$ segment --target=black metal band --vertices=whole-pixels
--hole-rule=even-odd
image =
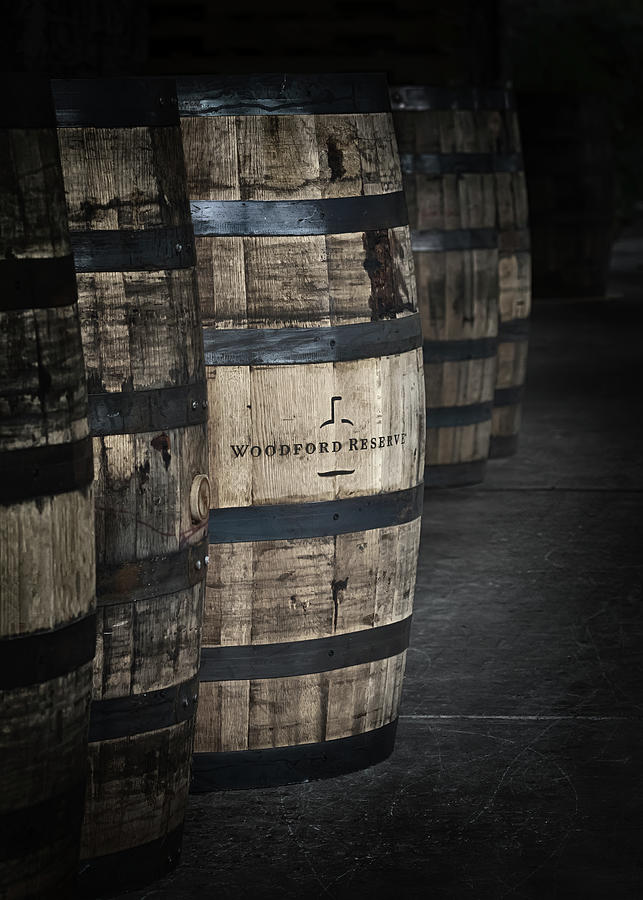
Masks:
[[[245,236],[314,235],[361,232],[393,228],[408,225],[408,215],[403,191],[384,194],[325,199],[282,201],[195,201],[191,203],[192,218],[195,236]]]
[[[159,730],[180,724],[195,715],[197,706],[199,678],[196,676],[189,681],[159,690],[118,698],[92,701],[91,709],[88,741],[93,742],[116,739]]]
[[[98,897],[113,896],[118,893],[144,887],[170,873],[180,862],[182,845],[183,823],[179,827],[154,841],[102,856],[81,860],[78,876],[78,897],[84,900],[94,900]]]
[[[26,854],[67,840],[71,843],[80,830],[84,807],[85,783],[83,780],[69,786],[67,790],[28,806],[0,813],[0,862],[24,859]]]
[[[411,230],[411,243],[413,252],[439,252],[460,251],[481,249],[498,250],[498,232],[492,228],[482,228],[480,229],[441,230]]]
[[[83,489],[93,482],[93,452],[91,436],[75,442],[18,449],[0,453],[0,470],[2,474],[0,481],[0,504],[5,505],[20,502],[40,496],[48,496]]]
[[[207,421],[207,386],[204,382],[190,385],[141,391],[106,392],[88,395],[89,409],[88,414],[90,430],[93,436],[116,434],[131,434],[179,428],[201,424]]]
[[[24,72],[11,72],[2,74],[2,129],[54,129],[56,125],[53,101],[49,80],[45,76]]]
[[[518,445],[518,434],[506,436],[498,436],[492,435],[490,440],[489,459],[505,458],[516,454]]]
[[[519,385],[506,388],[496,389],[494,395],[493,406],[497,407],[517,405],[522,402],[524,390],[524,385]]]
[[[410,616],[403,620],[388,625],[324,638],[278,643],[238,646],[204,647],[201,652],[201,665],[199,675],[201,682],[264,679],[305,675],[324,672],[370,662],[398,655],[408,648],[411,623]]]
[[[346,361],[393,355],[413,350],[422,346],[420,315],[414,314],[405,317],[368,323],[328,327],[268,329],[203,329],[206,366],[292,365],[308,363]]]
[[[179,119],[175,83],[173,79],[163,78],[123,78],[71,79],[53,79],[52,86],[58,127],[87,127],[102,128],[179,126]]]
[[[421,85],[403,85],[390,87],[391,105],[393,111],[454,110],[499,109],[515,109],[514,96],[512,90],[496,89],[470,88],[453,89]]]
[[[0,311],[41,309],[59,307],[70,305],[77,301],[76,279],[73,258],[69,255],[64,257],[5,259],[0,261]]]
[[[427,409],[427,429],[433,429],[451,427],[469,426],[489,421],[492,415],[492,402],[467,405]]]
[[[479,338],[466,340],[424,341],[423,346],[424,363],[426,364],[455,361],[464,361],[490,358],[496,355],[498,342],[496,338]]]
[[[95,653],[96,629],[96,615],[92,613],[70,624],[51,630],[0,639],[0,689],[14,689],[42,683],[67,674],[78,669],[92,660]]]
[[[425,470],[425,483],[428,488],[436,488],[465,486],[480,483],[484,480],[486,465],[486,459],[469,462],[440,465],[430,465]]]
[[[312,538],[395,526],[412,521],[421,515],[423,498],[423,485],[419,484],[413,488],[394,492],[329,501],[263,506],[225,508],[210,511],[209,540],[211,544],[258,541]]]
[[[207,569],[205,561],[208,554],[208,538],[174,553],[126,563],[115,567],[98,566],[96,577],[97,602],[100,607],[136,602],[140,600],[163,596],[189,589],[203,580]]]
[[[435,154],[423,153],[419,154],[407,153],[400,153],[400,159],[401,169],[404,174],[420,174],[433,175],[456,174],[515,173],[523,170],[523,160],[521,154],[466,153]]]
[[[269,787],[333,777],[367,768],[386,759],[393,750],[397,727],[397,718],[391,722],[377,729],[340,739],[282,747],[214,753],[194,753],[191,793],[205,793],[215,791]]]
[[[498,248],[501,253],[506,253],[528,255],[531,244],[530,230],[526,228],[518,228],[510,230],[500,230],[498,233]]]
[[[330,74],[277,74],[247,75],[189,76],[176,79],[180,113],[182,117],[244,115],[309,115],[389,112],[390,106],[386,77],[380,73]]]
[[[499,342],[523,342],[528,340],[530,328],[530,321],[528,317],[523,318],[517,318],[499,322],[498,337]]]
[[[76,232],[70,235],[76,272],[156,271],[191,268],[195,265],[193,230],[187,225],[136,230],[111,230]]]

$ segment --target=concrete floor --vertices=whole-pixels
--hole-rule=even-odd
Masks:
[[[643,296],[639,278],[626,273],[612,292],[623,296],[605,301],[542,302],[535,308],[522,441],[518,457],[491,463],[484,486],[431,493],[427,498],[412,639],[396,751],[390,760],[370,770],[334,780],[281,788],[191,797],[181,866],[172,876],[128,898],[252,900],[275,898],[412,898],[562,900],[569,898],[626,900],[643,897],[643,666],[641,508],[643,488],[641,403]]]

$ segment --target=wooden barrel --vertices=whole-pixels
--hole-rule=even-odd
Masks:
[[[384,758],[393,748],[413,600],[423,484],[424,399],[421,372],[421,339],[405,206],[385,80],[378,76],[281,76],[178,79],[179,99],[196,241],[211,421],[210,446],[213,491],[199,707],[195,743],[195,791],[301,781],[361,768]]]
[[[504,91],[497,96],[497,109],[487,110],[491,163],[495,184],[499,246],[498,277],[499,301],[499,319],[497,365],[489,456],[496,459],[516,453],[521,420],[522,399],[526,376],[528,349],[529,321],[531,309],[531,260],[527,194],[519,125],[513,92]]]
[[[496,178],[493,163],[502,126],[503,91],[450,90],[423,86],[401,86],[390,89],[409,211],[424,345],[424,362],[427,399],[427,485],[434,488],[482,482],[489,451],[497,362],[498,309],[498,212]]]
[[[518,100],[529,196],[533,260],[533,290],[536,297],[605,296],[615,214],[614,160],[611,133],[611,110],[605,100],[599,96],[530,92],[518,94]]]
[[[207,403],[191,224],[174,81],[168,80],[110,79],[54,82],[62,162],[78,286],[89,395],[90,424],[96,461],[97,647],[90,731],[90,766],[82,847],[82,883],[91,894],[143,884],[177,862],[187,796],[198,679],[199,647],[207,547],[206,527],[209,498],[207,476]]]
[[[92,448],[87,425],[87,398],[78,317],[75,275],[71,253],[51,91],[47,82],[20,75],[20,82],[2,78],[3,127],[0,131],[0,472],[0,705],[3,714],[0,732],[0,892],[2,899],[72,897],[78,862],[87,751],[87,733],[95,639],[95,581]]]

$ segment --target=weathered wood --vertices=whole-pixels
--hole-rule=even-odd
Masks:
[[[452,90],[419,86],[405,86],[391,89],[412,227],[420,308],[423,318],[428,397],[428,483],[439,487],[483,480],[486,456],[506,455],[509,442],[514,450],[520,416],[519,389],[524,382],[526,351],[525,321],[530,309],[529,258],[526,196],[518,126],[511,94],[500,90]],[[497,337],[497,357],[491,341]]]
[[[417,491],[422,492],[424,409],[419,326],[409,234],[404,220],[365,229],[353,222],[347,198],[369,199],[374,218],[402,187],[385,83],[369,75],[318,86],[314,78],[286,80],[277,116],[263,113],[279,100],[279,88],[250,77],[227,89],[250,101],[249,114],[225,115],[218,78],[178,81],[190,195],[194,211],[207,200],[243,204],[250,232],[254,215],[265,230],[261,236],[227,234],[224,222],[196,239],[211,416],[210,457],[213,480],[209,568],[204,619],[204,654],[219,649],[279,655],[290,642],[318,642],[342,635],[362,635],[393,623],[405,623],[411,613],[420,525]],[[224,786],[229,765],[238,772],[234,787],[257,785],[255,751],[286,747],[297,763],[273,772],[272,783],[330,774],[322,765],[312,771],[306,757],[318,742],[322,759],[332,743],[362,736],[375,747],[381,727],[396,720],[405,656],[390,645],[360,665],[279,677],[253,678],[236,666],[234,679],[202,680],[196,739],[197,790]],[[410,322],[409,339],[389,334],[386,354],[349,341],[350,327],[368,324],[378,335],[393,322]],[[311,220],[292,216],[289,234],[270,234],[279,227],[273,201],[292,201],[315,215],[315,234],[305,233]],[[338,770],[357,768],[390,753],[391,745],[361,757],[348,748]],[[379,112],[356,112],[363,78],[379,97]],[[370,525],[368,512],[346,514],[361,498],[365,506],[377,499]],[[312,114],[323,88],[323,102],[333,105],[334,113]],[[243,333],[252,339],[252,362],[243,363]],[[311,349],[311,362],[298,356],[298,339]],[[396,507],[393,498],[408,490],[409,500]],[[305,503],[306,515],[284,515]],[[231,525],[217,529],[217,516]],[[341,362],[332,356],[341,343]],[[316,200],[336,207],[314,207]],[[345,213],[344,229],[336,222]],[[278,339],[288,329],[288,342]]]
[[[87,400],[73,271],[51,94],[48,83],[20,76],[20,82],[3,80],[7,126],[0,131],[0,468],[3,474],[0,490],[0,703],[3,727],[0,733],[0,895],[8,900],[30,897],[63,898],[72,896],[79,853],[94,638],[95,574],[91,453],[87,421]]]
[[[98,595],[97,647],[90,735],[90,767],[83,835],[81,882],[85,891],[113,891],[145,883],[177,863],[189,776],[204,585],[206,516],[193,517],[192,483],[207,470],[206,394],[191,224],[173,82],[158,80],[142,86],[137,94],[127,80],[106,82],[54,82],[60,144],[73,247],[77,249],[79,303],[94,440]],[[179,228],[191,243],[177,251],[166,229]],[[169,120],[162,125],[148,124],[158,107]],[[134,251],[117,255],[123,233]],[[159,240],[142,242],[154,233]],[[101,127],[91,125],[99,115]]]

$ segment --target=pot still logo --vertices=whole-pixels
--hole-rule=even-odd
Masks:
[[[265,446],[253,445],[231,445],[233,459],[243,458],[247,455],[254,458],[263,456],[267,458],[280,457],[301,457],[318,455],[320,460],[320,469],[317,473],[319,477],[324,478],[353,475],[355,468],[326,468],[323,464],[326,460],[326,454],[336,454],[343,450],[345,452],[368,452],[406,444],[406,432],[400,432],[395,434],[381,435],[365,437],[348,437],[343,440],[327,440],[305,441],[286,444],[269,444]],[[342,396],[332,396],[330,400],[330,417],[319,426],[319,432],[330,426],[354,426],[354,422],[337,411],[342,400]]]

